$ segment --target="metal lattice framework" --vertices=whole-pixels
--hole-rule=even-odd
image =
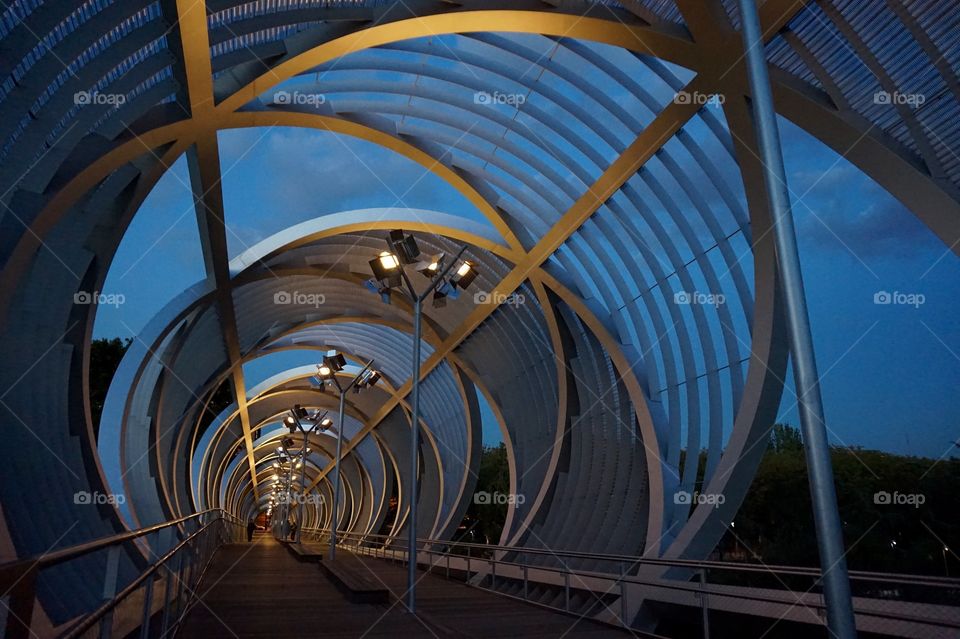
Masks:
[[[735,3],[725,0],[589,2],[355,2],[324,0],[64,2],[15,1],[1,15],[0,164],[0,315],[3,387],[31,388],[3,396],[6,462],[1,470],[2,533],[16,557],[112,532],[125,524],[113,506],[74,513],[67,500],[29,498],[17,486],[27,484],[54,496],[108,486],[129,496],[126,523],[146,525],[219,504],[245,516],[263,505],[282,412],[293,403],[330,408],[332,401],[307,387],[304,370],[291,370],[249,389],[242,364],[278,350],[339,348],[357,362],[376,359],[386,384],[349,400],[343,495],[345,531],[375,532],[383,526],[394,489],[400,498],[391,534],[403,535],[411,495],[403,489],[410,385],[410,307],[382,305],[362,288],[366,262],[381,249],[384,231],[403,226],[433,251],[465,242],[494,301],[522,294],[523,305],[457,301],[426,318],[422,428],[424,460],[418,535],[444,537],[457,528],[472,494],[481,440],[478,395],[491,405],[508,447],[512,490],[526,499],[510,508],[501,543],[668,557],[703,557],[713,548],[742,500],[778,405],[786,360],[768,215],[754,143]],[[777,111],[862,169],[902,202],[954,252],[960,244],[960,160],[948,150],[958,142],[960,45],[957,6],[932,0],[766,0],[760,8]],[[441,212],[405,209],[346,211],[286,229],[229,259],[217,132],[232,129],[281,126],[326,131],[382,145],[445,181],[485,217],[485,225]],[[169,303],[133,343],[113,381],[97,435],[89,413],[87,367],[95,307],[72,304],[75,292],[101,289],[120,239],[142,202],[171,165],[184,155],[188,160],[207,277]],[[82,608],[83,576],[98,559],[61,569],[45,588],[72,588],[77,601],[43,601],[54,623]],[[331,440],[320,434],[306,468],[311,488],[330,502]],[[201,417],[215,390],[227,382],[237,401],[201,432]],[[676,505],[674,493],[695,488],[728,496],[721,507]],[[275,93],[293,87],[327,97],[320,109],[283,104]],[[291,290],[324,294],[322,308],[273,304],[275,294]],[[721,306],[677,305],[674,295],[695,290],[725,295]],[[923,109],[873,99],[877,92],[929,95]],[[523,106],[482,103],[477,94],[524,94]],[[77,103],[77,92],[124,95],[120,104]],[[42,464],[18,451],[41,447],[60,460]],[[308,508],[308,525],[329,523],[329,511]],[[718,110],[681,96],[724,96]],[[705,450],[705,464],[683,463],[681,451]],[[64,536],[59,517],[77,521]]]

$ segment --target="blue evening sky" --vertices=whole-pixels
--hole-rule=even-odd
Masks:
[[[799,240],[831,442],[933,457],[943,456],[960,436],[960,404],[955,397],[960,384],[960,260],[898,202],[847,161],[787,121],[780,121]],[[405,207],[435,209],[483,222],[477,210],[444,182],[410,160],[366,142],[326,132],[277,128],[227,131],[220,134],[224,194],[231,256],[287,226],[325,214],[366,207]],[[98,308],[95,337],[131,336],[141,330],[156,311],[204,275],[185,161],[181,158],[157,185],[133,221],[111,267],[103,292],[123,292],[126,304]],[[313,361],[311,353],[295,351],[248,364],[251,386],[280,370]],[[924,295],[923,305],[875,305],[875,294],[882,292]],[[798,424],[790,375],[779,419]],[[485,401],[484,440],[489,444],[501,439]]]

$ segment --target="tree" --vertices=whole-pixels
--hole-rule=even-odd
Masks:
[[[960,509],[960,459],[935,460],[894,454],[880,451],[835,447],[831,451],[848,564],[851,569],[943,575],[953,561],[954,570],[960,572],[960,563],[942,549],[960,547],[960,522],[955,515]],[[798,430],[790,425],[778,424],[773,427],[770,442],[745,500],[735,518],[735,527],[727,533],[720,545],[721,554],[735,547],[745,547],[748,555],[770,564],[818,566],[819,562],[803,443]]]
[[[132,340],[131,338],[123,339],[115,337],[111,339],[96,339],[91,342],[89,370],[89,393],[94,433],[98,435],[103,408],[110,384],[117,369]]]
[[[499,504],[495,496],[507,496],[509,492],[510,474],[506,446],[502,443],[494,447],[484,445],[478,471],[478,478],[474,495],[488,495],[491,499],[486,503],[478,503],[486,499],[471,499],[464,521],[466,525],[465,530],[471,529],[480,543],[496,544],[499,540],[505,522],[508,505],[504,502]]]

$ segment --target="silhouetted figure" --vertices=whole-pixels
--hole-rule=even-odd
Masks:
[[[251,542],[253,538],[253,534],[255,530],[256,526],[255,522],[251,519],[247,525],[247,534],[248,542]]]
[[[291,521],[289,527],[289,540],[295,540],[296,538],[297,523],[295,521]]]

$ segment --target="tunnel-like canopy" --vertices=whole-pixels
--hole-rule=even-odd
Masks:
[[[418,500],[418,536],[449,539],[473,498],[485,403],[507,446],[513,495],[500,543],[658,557],[702,558],[712,550],[744,496],[779,404],[787,358],[770,226],[749,106],[737,12],[733,0],[506,2],[275,0],[14,1],[5,6],[0,23],[0,159],[0,329],[2,387],[19,389],[2,397],[5,462],[0,469],[3,536],[17,557],[218,506],[247,518],[265,508],[284,414],[294,404],[334,411],[337,398],[310,385],[311,366],[287,370],[255,385],[245,380],[245,364],[286,350],[343,351],[351,374],[372,359],[384,376],[381,385],[346,400],[341,530],[405,536],[410,500]],[[765,0],[760,9],[777,113],[842,155],[900,200],[954,252],[960,244],[960,159],[948,149],[958,143],[960,45],[953,2],[846,0]],[[405,185],[389,184],[400,200],[391,208],[346,210],[282,229],[234,254],[229,249],[220,158],[222,131],[257,127],[308,128],[366,141],[420,165],[479,212],[419,210],[402,204]],[[206,276],[168,303],[134,339],[111,384],[99,425],[90,418],[88,349],[97,307],[74,303],[76,293],[101,290],[119,243],[145,197],[181,156],[188,160]],[[412,231],[424,252],[454,254],[462,244],[480,274],[472,289],[424,315],[420,490],[409,490],[412,307],[399,296],[388,306],[363,285],[388,230]],[[304,476],[314,495],[301,525],[329,527],[335,432],[312,435]],[[123,493],[126,503],[75,512],[71,499],[78,490]],[[49,579],[48,588],[78,586],[92,566],[76,563]],[[78,598],[44,600],[49,617],[62,620],[87,604]],[[726,495],[724,504],[691,507],[675,495],[697,489]],[[211,419],[207,407],[224,386],[234,401]],[[930,95],[922,109],[875,95]],[[25,451],[45,448],[59,460],[40,463]],[[705,450],[701,464],[682,453]],[[45,498],[18,489],[33,485]],[[77,522],[63,534],[62,518]]]

